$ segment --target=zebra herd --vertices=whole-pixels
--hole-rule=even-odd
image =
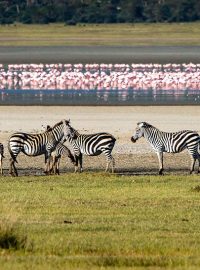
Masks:
[[[21,152],[28,156],[34,156],[45,155],[45,167],[44,172],[47,174],[59,174],[59,165],[61,156],[68,157],[75,167],[75,172],[79,171],[83,171],[82,161],[83,155],[94,156],[104,154],[107,160],[106,171],[108,171],[111,165],[111,171],[114,172],[115,166],[115,162],[112,153],[116,140],[113,135],[103,132],[92,134],[81,134],[71,126],[69,120],[62,120],[52,127],[48,126],[44,132],[35,134],[21,132],[17,132],[11,135],[8,142],[8,149],[11,157],[10,162],[9,174],[13,176],[18,176],[17,168],[16,168],[15,163],[17,163],[17,157]],[[200,159],[199,149],[200,141],[200,136],[196,131],[187,130],[176,132],[163,132],[151,125],[145,122],[138,122],[135,133],[131,138],[131,140],[134,144],[139,138],[144,137],[150,144],[153,149],[157,154],[159,162],[159,175],[163,174],[163,152],[174,153],[178,153],[186,149],[187,149],[191,157],[191,161],[190,174],[194,171],[195,162],[198,160],[198,171],[199,173]],[[4,149],[3,144],[0,144],[0,160],[1,174],[3,174],[2,164],[2,160],[4,157]],[[73,154],[63,142],[68,141],[72,148]]]
[[[113,148],[115,144],[116,139],[110,134],[105,132],[88,135],[84,134],[79,134],[78,131],[71,127],[70,122],[66,120],[62,120],[62,121],[56,124],[52,127],[48,126],[45,132],[36,134],[31,134],[19,132],[13,134],[10,138],[8,144],[8,149],[10,153],[11,157],[10,162],[10,168],[9,173],[13,176],[18,176],[18,173],[15,164],[17,161],[17,155],[21,152],[28,156],[38,156],[43,154],[45,157],[45,168],[44,172],[47,174],[50,174],[52,170],[55,173],[59,173],[59,161],[62,154],[67,155],[75,165],[75,172],[79,171],[78,170],[78,166],[80,165],[80,173],[83,170],[82,165],[82,155],[84,154],[92,156],[97,155],[104,153],[107,159],[106,171],[108,170],[111,163],[112,163],[112,172],[114,172],[114,160],[111,154]],[[74,152],[74,157],[68,148],[63,144],[65,140],[68,140],[72,147]],[[51,156],[53,159],[52,166],[50,166]]]

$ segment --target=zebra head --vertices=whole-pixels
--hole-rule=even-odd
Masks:
[[[137,125],[135,134],[131,137],[131,141],[134,143],[140,138],[144,136],[144,132],[146,128],[151,127],[151,125],[145,122],[138,122]]]
[[[64,129],[63,127],[64,135],[64,139],[66,139],[68,137],[73,138],[74,136],[74,130],[71,126],[70,124],[70,120],[63,120],[63,125]]]
[[[46,132],[48,132],[52,133],[55,140],[59,142],[64,142],[66,137],[69,136],[73,136],[73,130],[69,123],[71,122],[68,120],[63,120],[61,121],[53,126],[54,127],[47,126],[46,128]]]

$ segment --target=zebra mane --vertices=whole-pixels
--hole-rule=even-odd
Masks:
[[[65,135],[67,132],[67,124],[69,124],[69,121],[67,121],[64,119],[62,120],[64,132]]]
[[[71,126],[72,131],[73,129],[74,135],[75,140],[80,134],[77,130],[72,127]]]
[[[69,121],[64,119],[64,120],[61,121],[55,124],[52,128],[53,129],[57,127],[58,126],[59,126],[65,122],[66,122],[68,125]]]
[[[46,130],[47,131],[52,131],[52,127],[49,125],[47,125]]]
[[[146,122],[138,122],[137,125],[141,128],[147,128],[154,127],[152,125]]]
[[[52,131],[52,127],[49,125],[44,126],[46,125],[42,125],[42,129],[45,130],[41,133],[46,133]]]

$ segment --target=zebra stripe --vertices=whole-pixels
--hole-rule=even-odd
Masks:
[[[55,125],[53,127],[42,133],[34,134],[25,133],[21,132],[14,133],[10,138],[8,144],[8,149],[10,153],[11,157],[10,170],[10,174],[16,176],[18,175],[17,170],[14,163],[17,162],[17,155],[21,152],[28,156],[36,156],[44,154],[45,156],[45,161],[46,165],[45,172],[48,173],[49,169],[50,156],[52,151],[54,150],[59,141],[60,141],[67,135],[71,134],[71,129],[69,125],[69,121],[63,120]]]
[[[181,152],[186,149],[187,149],[191,157],[192,162],[191,163],[190,173],[194,172],[194,166],[197,159],[200,166],[200,156],[198,150],[199,148],[200,138],[198,133],[194,131],[189,130],[185,130],[173,133],[169,132],[163,132],[151,125],[145,122],[140,122],[137,124],[136,133],[131,137],[132,142],[136,142],[140,137],[145,137],[150,144],[154,151],[157,153],[159,161],[160,168],[159,169],[159,174],[162,174],[163,168],[163,152],[173,153],[177,153]],[[199,171],[199,165],[198,167],[198,173]]]
[[[95,156],[99,155],[103,152],[107,159],[107,161],[106,172],[109,168],[110,162],[112,165],[112,172],[114,172],[114,159],[111,154],[112,151],[115,144],[116,139],[110,134],[105,132],[93,134],[79,134],[78,130],[73,129],[73,136],[67,136],[66,138],[72,146],[75,156],[76,166],[75,170],[76,172],[78,168],[78,164],[80,164],[80,171],[82,172],[83,168],[82,167],[82,155]]]

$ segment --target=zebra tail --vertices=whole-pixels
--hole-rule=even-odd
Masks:
[[[116,139],[116,138],[112,136],[112,141],[113,145],[115,145]]]
[[[74,156],[68,148],[67,150],[67,156],[71,161],[74,165],[75,162],[75,157]]]
[[[14,162],[18,163],[17,159],[16,158],[12,153],[10,153],[11,157],[12,158]]]
[[[75,159],[71,152],[70,151],[68,156],[73,164],[75,164]]]
[[[116,141],[116,139],[113,135],[109,134],[111,139],[112,139],[112,142],[115,143]]]

